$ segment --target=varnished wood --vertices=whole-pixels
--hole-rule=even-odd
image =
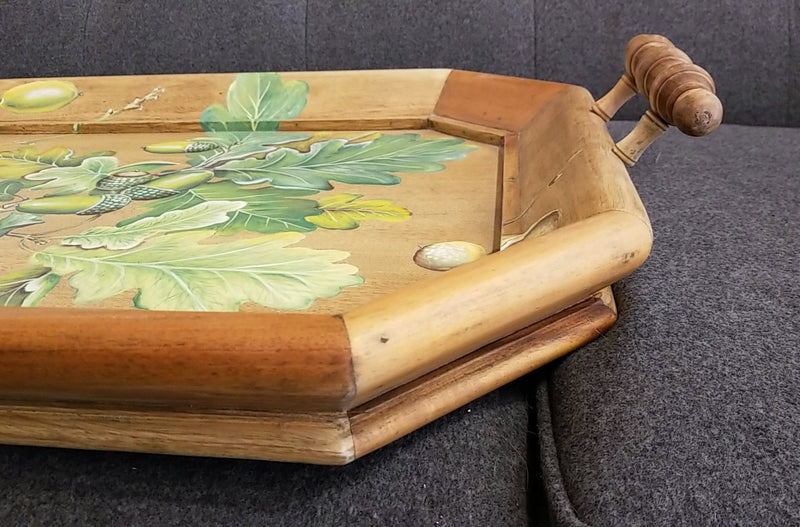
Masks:
[[[496,204],[500,197],[498,182],[502,181],[498,166],[502,159],[498,146],[468,139],[464,142],[473,149],[462,159],[447,163],[444,170],[427,174],[404,174],[400,185],[340,188],[320,193],[320,197],[350,192],[364,194],[365,198],[387,199],[410,210],[411,218],[401,222],[364,221],[357,231],[319,229],[304,234],[302,245],[322,250],[337,249],[350,253],[347,261],[357,267],[366,282],[358,287],[346,288],[336,297],[317,300],[305,313],[340,314],[370,299],[410,285],[433,274],[413,263],[413,255],[420,245],[459,239],[479,244],[489,250],[498,245],[499,213]],[[198,137],[179,133],[133,134],[121,133],[109,134],[49,135],[38,136],[0,135],[0,152],[19,148],[21,142],[40,151],[66,145],[76,152],[113,151],[121,166],[150,159],[181,160],[176,158],[144,153],[142,147],[147,144]],[[46,224],[29,227],[26,232],[42,236],[53,244],[59,243],[58,234],[83,231],[89,227],[109,226],[147,210],[147,202],[140,202],[95,218],[67,215],[50,215]],[[19,239],[0,236],[0,276],[27,265],[30,254],[19,247]],[[310,140],[289,144],[290,147],[308,150],[311,141],[338,139],[357,141],[377,136],[375,130],[318,130]],[[74,292],[64,279],[40,305],[50,307],[74,306]],[[106,300],[96,307],[122,309],[131,308],[130,294]],[[447,139],[451,137],[430,129],[418,130],[398,129],[391,133],[418,133],[422,139]],[[242,309],[267,311],[265,307],[249,304]],[[60,231],[52,236],[46,234],[56,230]]]
[[[88,406],[44,405],[40,406],[0,403],[0,442],[10,444],[87,449],[270,460],[335,465],[345,464],[356,458],[348,415],[341,413],[273,413],[173,412],[148,409],[105,409]]]
[[[175,132],[200,131],[197,118],[210,102],[224,102],[226,89],[235,78],[235,74],[185,74],[181,75],[145,75],[125,77],[93,77],[65,78],[81,89],[84,94],[58,112],[39,114],[16,114],[0,111],[0,133],[71,133],[77,127],[81,133],[154,132]],[[280,73],[285,81],[301,79],[310,85],[308,102],[296,124],[291,119],[282,123],[283,129],[384,129],[424,127],[437,102],[444,83],[451,71],[446,69],[380,70],[338,72],[292,72]],[[106,120],[101,120],[106,109],[119,108],[134,99],[148,93],[156,87],[165,89],[158,100],[143,103],[141,110],[122,112]],[[21,79],[0,79],[0,93],[20,83]]]
[[[647,224],[647,215],[623,164],[612,152],[614,144],[603,122],[589,112],[593,102],[591,95],[584,88],[570,87],[559,92],[520,136],[520,213],[514,218],[516,229],[507,232],[521,232],[552,210],[561,210],[561,225],[567,225],[609,210],[626,211]]]
[[[707,71],[693,63],[686,53],[674,46],[671,41],[660,35],[642,35],[633,36],[625,48],[625,72],[620,80],[611,91],[595,103],[593,111],[607,121],[637,91],[643,94],[650,103],[652,112],[667,124],[675,125],[680,131],[693,136],[701,136],[712,132],[721,123],[723,112],[722,106],[715,94],[716,89],[713,79]]]
[[[354,405],[361,404],[511,333],[558,312],[627,275],[639,266],[649,254],[651,235],[649,225],[626,212],[609,211],[558,229],[546,235],[518,243],[506,250],[444,273],[439,277],[418,283],[415,287],[387,295],[346,313],[344,319],[350,338],[357,389]]]
[[[528,327],[348,413],[305,412],[301,413],[200,411],[195,409],[181,411],[136,407],[123,409],[86,404],[34,405],[7,402],[0,404],[0,442],[14,444],[256,459],[279,459],[284,461],[335,465],[344,464],[363,456],[558,357],[604,332],[615,321],[615,310],[610,290],[605,290],[596,296],[546,320]]]
[[[633,37],[625,48],[625,73],[611,91],[593,104],[592,111],[607,122],[618,109],[638,91],[647,98],[651,108],[641,119],[634,130],[616,145],[614,150],[628,166],[633,166],[647,147],[671,125],[691,136],[701,136],[709,134],[721,124],[723,113],[722,105],[715,93],[716,89],[713,79],[709,73],[692,62],[688,55],[663,36],[642,34]]]
[[[355,389],[347,334],[340,318],[329,316],[251,313],[205,313],[120,310],[24,308],[2,308],[0,330],[0,395],[3,399],[32,402],[71,401],[187,409],[281,410],[329,411],[347,407]]]
[[[668,125],[659,117],[651,111],[647,111],[642,117],[632,131],[621,140],[614,147],[614,151],[626,165],[632,166],[637,162],[647,147],[664,132],[668,129]]]
[[[602,296],[594,297],[545,320],[528,327],[497,341],[385,395],[352,410],[350,414],[356,457],[361,457],[507,383],[551,361],[600,335],[616,321],[616,313],[610,291],[605,291]]]
[[[484,247],[498,249],[501,235],[523,232],[549,212],[558,211],[557,228],[445,273],[419,272],[400,287],[373,285],[369,298],[359,299],[344,292],[335,304],[317,304],[341,316],[275,313],[202,314],[43,308],[9,310],[8,330],[0,330],[0,382],[0,440],[17,443],[277,459],[321,463],[345,463],[368,452],[593,338],[614,321],[615,310],[608,286],[636,269],[648,255],[653,238],[647,216],[601,120],[589,112],[594,101],[585,89],[554,83],[450,70],[396,72],[333,72],[284,74],[284,79],[305,79],[311,87],[308,107],[295,119],[282,123],[282,129],[338,134],[354,130],[417,129],[426,134],[447,133],[475,142],[474,159],[458,165],[464,189],[480,196],[481,201],[455,201],[434,187],[417,194],[420,203],[439,206],[443,228],[425,236],[477,235]],[[80,134],[115,132],[121,137],[134,130],[185,132],[205,105],[223,100],[231,75],[97,79],[102,97],[113,109],[160,80],[170,98],[192,83],[198,96],[170,100],[170,111],[155,111],[155,104],[100,120],[83,96],[56,120],[0,115],[0,130],[70,132],[78,122]],[[397,264],[397,245],[448,241],[405,238],[386,250],[387,236],[359,242],[373,250],[370,257],[378,267]],[[50,335],[26,340],[43,317],[51,320]],[[480,190],[467,176],[470,166],[486,172]],[[241,444],[234,444],[238,425],[246,432]],[[309,245],[329,243],[308,234]],[[46,430],[60,426],[65,430],[48,436]]]
[[[455,119],[434,115],[429,119],[428,124],[431,128],[440,132],[457,137],[461,137],[488,144],[496,145],[500,145],[504,144],[505,140],[514,135],[502,129],[478,125]]]
[[[553,94],[567,86],[563,84],[454,70],[448,77],[438,101],[433,112],[434,116],[452,119],[485,127],[495,128],[514,133],[522,131],[550,98]]]

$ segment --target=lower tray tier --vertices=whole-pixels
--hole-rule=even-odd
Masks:
[[[592,297],[543,321],[523,329],[348,412],[331,413],[235,412],[180,412],[130,407],[93,407],[64,404],[18,405],[11,402],[0,402],[0,443],[26,445],[254,459],[336,465],[349,463],[518,378],[594,339],[608,329],[616,320],[616,309],[611,289],[607,288]]]

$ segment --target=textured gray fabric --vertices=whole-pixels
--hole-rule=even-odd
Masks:
[[[172,9],[164,9],[164,3],[151,0],[131,0],[123,2],[91,2],[86,26],[84,50],[84,74],[129,74],[191,72],[305,70],[305,3],[280,0],[260,0],[256,2],[243,2],[216,0],[199,0],[175,2]]]
[[[526,457],[527,405],[520,382],[492,393],[373,454],[344,467],[324,467],[274,463],[0,446],[0,526],[18,525],[243,526],[422,525],[448,527],[521,526],[526,524]]]
[[[790,28],[790,11],[798,5],[797,0],[720,0],[713,2],[671,0],[641,2],[596,0],[538,0],[535,5],[536,75],[540,79],[557,80],[585,86],[596,96],[602,95],[618,79],[624,68],[623,55],[624,46],[633,35],[640,33],[659,33],[665,35],[711,73],[716,80],[718,92],[726,111],[725,121],[731,123],[779,126],[800,126],[796,111],[790,113],[790,104],[800,104],[800,95],[796,85],[790,86],[789,78],[797,69],[798,61],[790,62],[790,41],[795,52],[800,43],[797,26]],[[637,119],[644,109],[642,102],[623,109],[618,118]]]
[[[31,2],[24,0],[2,0],[0,4],[0,48],[2,55],[0,62],[0,78],[61,76],[82,71],[82,46],[81,30],[84,26],[86,17],[85,0],[71,0]]]
[[[167,3],[147,0],[93,2],[89,0],[53,0],[32,2],[13,0],[0,2],[0,38],[4,59],[0,67],[0,78],[18,77],[207,72],[305,70],[305,3],[280,0],[260,0],[256,2],[239,2],[228,0],[199,0]]]
[[[429,67],[450,67],[560,81],[586,86],[597,96],[612,86],[623,70],[623,47],[630,37],[639,32],[661,32],[687,51],[717,79],[720,96],[726,106],[726,123],[800,126],[800,40],[798,0],[690,2],[675,0],[654,2],[551,0],[497,0],[490,2],[478,0],[377,2],[370,0],[349,0],[342,2],[271,0],[238,3],[232,0],[205,0],[174,2],[168,7],[152,0],[124,2],[93,2],[89,0],[45,0],[38,2],[7,0],[0,2],[0,42],[6,59],[0,63],[0,78],[19,77],[228,71]],[[623,108],[620,118],[635,118],[643,112],[643,101]]]
[[[800,67],[796,67],[800,62],[800,0],[794,0],[790,9],[788,18],[789,22],[790,53],[789,58],[789,94],[790,92],[789,121],[787,124],[794,126],[800,126]]]
[[[800,129],[724,126],[708,138],[690,139],[674,130],[648,150],[631,172],[652,219],[656,239],[652,255],[642,268],[615,287],[621,318],[607,335],[567,357],[553,368],[538,397],[542,460],[551,501],[560,525],[796,525],[800,522],[800,327],[800,177],[798,173]]]
[[[335,2],[311,0],[308,9],[308,66],[313,69],[359,69],[413,67],[452,67],[486,72],[530,76],[534,74],[533,23],[533,0],[504,0],[462,0],[443,2],[432,2],[428,0],[407,0],[400,2],[385,2],[354,0]]]

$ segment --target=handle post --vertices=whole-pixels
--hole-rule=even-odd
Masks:
[[[685,134],[693,136],[707,135],[717,128],[721,122],[723,113],[722,105],[715,93],[715,85],[713,79],[707,71],[693,63],[686,53],[676,47],[665,37],[658,35],[637,35],[630,40],[626,47],[625,58],[625,72],[613,89],[593,104],[592,111],[607,122],[637,91],[649,100],[650,107],[631,133],[618,143],[613,151],[630,167],[637,161],[645,149],[672,124]]]

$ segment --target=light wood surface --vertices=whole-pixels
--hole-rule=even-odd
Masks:
[[[434,274],[416,265],[412,257],[421,245],[452,240],[466,240],[490,250],[498,246],[499,221],[497,203],[501,198],[498,182],[501,178],[498,164],[502,161],[497,144],[479,142],[483,135],[465,140],[465,145],[473,149],[462,159],[444,163],[444,169],[438,172],[401,174],[402,182],[397,185],[351,185],[337,182],[334,189],[320,192],[310,198],[317,199],[348,193],[363,195],[363,199],[388,200],[410,211],[410,218],[400,222],[363,221],[357,231],[319,229],[304,234],[303,246],[321,250],[335,249],[348,252],[347,263],[356,266],[366,282],[356,287],[346,288],[336,297],[317,300],[305,313],[337,315],[382,295],[411,285]],[[142,147],[149,144],[176,141],[196,137],[185,133],[119,133],[110,134],[0,135],[0,152],[25,146],[42,151],[58,147],[67,147],[79,154],[98,151],[113,151],[120,165],[157,160],[181,162],[183,156],[173,157],[148,153]],[[139,201],[114,212],[99,216],[49,215],[45,224],[28,227],[26,232],[42,245],[23,243],[16,237],[0,237],[0,276],[25,266],[33,250],[59,244],[67,234],[75,234],[90,228],[109,227],[147,211],[152,202]],[[74,307],[74,290],[63,279],[40,305],[44,307]],[[328,130],[316,133],[310,140],[354,139],[376,137],[382,131],[370,130]],[[89,307],[124,309],[131,306],[132,293],[112,298]],[[451,137],[437,131],[397,129],[390,134],[415,133],[422,139],[447,139]],[[242,307],[248,311],[269,311],[257,304],[249,303]],[[239,233],[226,239],[245,239],[248,233]],[[299,148],[309,149],[306,145],[295,144]]]
[[[84,94],[58,112],[39,114],[15,114],[0,111],[0,133],[72,133],[78,124],[81,133],[146,132],[197,132],[201,130],[196,117],[212,102],[223,102],[228,87],[235,78],[235,74],[186,74],[182,75],[146,75],[127,77],[85,77],[64,79],[74,83]],[[340,130],[424,128],[451,70],[445,69],[423,70],[382,70],[330,72],[284,72],[280,76],[287,81],[302,80],[310,84],[308,103],[299,118],[283,121],[282,128],[288,130]],[[100,120],[108,109],[119,109],[131,101],[149,93],[156,88],[162,88],[163,92],[156,101],[143,102],[142,109],[121,112],[110,119]],[[0,93],[20,83],[20,79],[0,79]]]

